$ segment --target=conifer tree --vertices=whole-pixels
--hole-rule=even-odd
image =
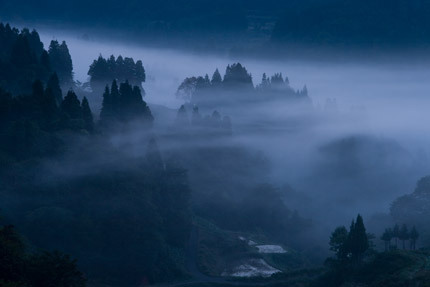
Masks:
[[[393,228],[393,237],[395,240],[395,246],[397,249],[398,245],[398,241],[400,232],[400,228],[398,224],[394,224],[396,225]]]
[[[61,84],[66,86],[71,87],[73,83],[73,66],[71,56],[68,49],[67,45],[64,40],[61,44],[56,40],[52,40],[49,47],[49,53],[51,66],[52,70],[57,73]]]
[[[179,127],[187,127],[189,124],[188,114],[184,105],[183,106],[182,104],[177,113],[176,122]]]
[[[82,111],[80,102],[73,90],[69,90],[61,105],[61,110],[71,119],[81,119],[82,117]]]
[[[410,241],[411,249],[414,250],[416,249],[416,242],[419,237],[419,234],[415,226],[413,226],[410,233]]]
[[[62,92],[57,74],[58,73],[53,73],[55,74],[52,74],[48,81],[47,85],[47,89],[50,89],[53,94],[57,104],[59,107],[61,104],[63,99]]]
[[[346,258],[346,244],[348,237],[348,233],[347,229],[343,226],[341,226],[336,228],[334,232],[331,234],[330,241],[329,246],[330,244],[330,250],[334,252],[335,252],[336,256],[338,260],[345,260]]]
[[[108,86],[106,86],[105,89],[103,96],[102,108],[100,114],[100,120],[103,122],[105,122],[113,119],[113,103],[110,91]]]
[[[118,85],[116,80],[113,80],[111,87],[110,97],[111,99],[111,108],[112,114],[114,117],[118,117],[119,116],[122,103],[121,102],[121,98]]]
[[[47,51],[43,50],[43,51],[40,58],[40,62],[41,66],[46,70],[44,72],[46,73],[50,71],[51,69],[51,67],[49,55]]]
[[[381,240],[384,241],[385,247],[385,251],[388,251],[390,246],[391,239],[393,238],[393,233],[391,228],[387,229],[385,229],[385,230],[381,237]]]
[[[13,65],[20,68],[24,68],[28,67],[37,63],[36,56],[32,51],[29,43],[27,37],[20,35],[16,41],[12,49],[11,58],[10,60]]]
[[[82,113],[82,117],[84,121],[86,131],[92,132],[94,129],[93,115],[92,114],[88,101],[86,97],[84,97],[81,104]]]
[[[353,238],[352,242],[352,248],[351,250],[353,257],[356,257],[358,262],[360,263],[363,257],[364,253],[368,250],[369,246],[368,238],[367,235],[363,220],[360,214],[357,217],[354,227],[352,238]]]
[[[44,93],[44,95],[42,105],[42,121],[45,121],[42,123],[42,127],[47,128],[45,129],[51,130],[54,128],[54,124],[57,120],[59,115],[58,111],[58,107],[54,93],[50,87],[47,87]]]
[[[405,241],[408,240],[409,240],[409,232],[406,224],[403,224],[399,232],[399,238],[402,242],[402,246],[404,250],[406,249],[405,245]]]
[[[213,74],[211,81],[212,86],[220,86],[222,83],[222,78],[220,73],[218,69],[218,67]]]

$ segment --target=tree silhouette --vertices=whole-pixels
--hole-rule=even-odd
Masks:
[[[332,233],[330,237],[330,243],[329,241],[330,249],[330,250],[334,252],[336,255],[338,260],[345,260],[346,258],[346,250],[347,252],[345,244],[348,238],[348,233],[347,229],[343,226],[340,226],[335,229]]]
[[[400,233],[400,228],[398,224],[395,224],[394,228],[393,226],[392,234],[394,239],[395,237],[395,246],[397,249],[398,245],[398,241]]]
[[[94,128],[93,116],[87,99],[88,98],[84,97],[81,104],[82,114],[85,126],[85,129],[90,132],[93,132]]]
[[[223,81],[224,86],[230,89],[232,88],[247,89],[253,89],[252,77],[248,72],[245,67],[244,67],[239,63],[235,63],[235,64],[227,66]]]
[[[411,246],[411,249],[414,250],[416,249],[416,242],[419,237],[419,234],[415,226],[413,226],[410,233],[410,237],[411,243],[410,241],[411,245],[410,243]]]
[[[186,109],[184,105],[183,106],[182,104],[177,113],[176,120],[176,125],[177,123],[178,127],[182,127],[181,128],[189,126],[190,122],[189,121],[188,115]]]
[[[53,73],[55,74],[52,74],[48,81],[47,85],[47,89],[50,89],[53,94],[57,104],[59,107],[61,104],[63,99],[62,92],[57,74],[58,73]]]
[[[409,240],[409,232],[406,224],[403,224],[399,232],[399,236],[398,236],[401,241],[402,241],[402,245],[404,250],[406,249],[405,245],[405,241],[408,240]]]
[[[34,65],[38,62],[37,61],[35,53],[31,50],[27,37],[20,35],[13,46],[10,61],[13,65],[19,68],[27,68],[30,66]]]
[[[200,126],[202,123],[202,117],[197,106],[194,106],[193,108],[191,120],[191,125],[194,126]]]
[[[390,246],[391,240],[393,237],[393,232],[391,228],[389,229],[385,229],[385,230],[381,237],[381,240],[383,240],[385,244],[385,251],[388,251]]]
[[[121,83],[119,89],[116,80],[113,80],[110,91],[108,86],[105,87],[105,91],[103,95],[103,100],[100,118],[101,124],[106,126],[115,122],[120,122],[125,123],[134,120],[142,119],[146,123],[151,125],[154,119],[150,110],[145,101],[143,101],[141,91],[139,87],[130,85],[128,81]]]
[[[61,109],[69,118],[74,119],[78,119],[82,117],[82,111],[80,102],[75,93],[71,90],[69,90],[61,105]]]
[[[351,224],[350,229],[346,243],[345,247],[348,254],[350,254],[352,261],[354,265],[360,265],[362,261],[363,257],[365,253],[369,248],[369,242],[367,234],[364,226],[363,219],[359,213],[355,221],[353,220]]]
[[[222,83],[222,78],[220,73],[218,69],[217,68],[213,74],[211,81],[212,86],[216,87],[221,85]]]
[[[67,88],[71,88],[73,84],[73,66],[71,56],[69,50],[65,41],[60,44],[57,40],[52,40],[49,47],[49,52],[50,62],[53,72],[54,70],[57,74],[60,82],[62,86],[66,86]]]

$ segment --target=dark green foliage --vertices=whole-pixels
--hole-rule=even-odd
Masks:
[[[0,86],[16,95],[30,92],[32,83],[37,79],[41,80],[43,83],[47,83],[53,72],[57,72],[61,77],[61,84],[67,84],[70,88],[73,83],[72,78],[72,61],[65,42],[60,45],[57,41],[51,42],[51,46],[48,53],[43,47],[43,45],[37,32],[24,29],[21,31],[15,28],[11,28],[9,24],[0,23]]]
[[[58,78],[57,73],[53,73],[55,74],[52,74],[48,81],[47,85],[47,89],[50,89],[54,96],[57,104],[58,106],[61,105],[61,104],[63,100],[62,91],[60,87],[60,83]]]
[[[245,89],[249,89],[253,88],[252,76],[248,72],[245,67],[243,67],[240,63],[237,63],[230,65],[227,66],[225,74],[223,80],[223,84],[226,88],[230,89],[235,88]]]
[[[0,136],[1,140],[0,145],[0,155],[4,154],[10,157],[21,160],[29,157],[47,155],[54,155],[61,145],[61,141],[56,132],[66,129],[73,130],[79,130],[92,129],[91,122],[89,106],[85,107],[85,113],[83,113],[80,102],[77,98],[75,93],[70,91],[67,96],[62,102],[60,108],[57,104],[57,100],[62,98],[61,91],[54,76],[45,89],[41,81],[34,81],[31,94],[13,98],[10,94],[0,90],[1,113]]]
[[[361,215],[358,215],[356,220],[351,229],[348,235],[347,244],[347,249],[351,254],[352,259],[359,263],[361,262],[365,253],[369,247],[369,242],[368,238]]]
[[[82,287],[86,286],[86,280],[81,272],[78,270],[76,260],[72,260],[69,256],[61,253],[57,251],[52,253],[48,252],[32,254],[28,254],[20,237],[12,226],[0,226],[0,286],[7,286],[51,287]]]
[[[281,73],[275,74],[269,80],[265,73],[261,83],[254,88],[251,74],[239,63],[235,63],[227,66],[224,78],[222,78],[217,68],[210,80],[207,74],[205,77],[190,77],[185,79],[177,89],[176,96],[204,108],[216,108],[238,103],[253,103],[261,101],[274,100],[292,100],[298,103],[304,103],[305,107],[309,107],[311,102],[308,96],[308,92],[306,86],[300,91],[296,91],[290,87],[288,78],[284,79]]]
[[[25,262],[25,248],[20,238],[13,227],[14,226],[6,226],[0,227],[0,280],[7,282],[18,282],[23,283],[24,279],[24,275],[26,271]]]
[[[37,59],[35,53],[31,50],[29,42],[27,38],[23,35],[19,35],[12,49],[10,60],[11,64],[18,68],[19,69],[25,69],[37,64]]]
[[[86,286],[86,280],[81,272],[77,269],[77,261],[71,259],[69,255],[63,254],[57,251],[53,252],[44,252],[30,256],[28,266],[28,270],[31,286],[38,287],[81,287]]]
[[[140,88],[134,85],[134,87],[127,82],[121,83],[119,89],[118,88],[116,80],[113,80],[110,92],[107,86],[103,95],[103,100],[102,109],[100,117],[101,124],[105,126],[114,123],[126,123],[135,120],[139,120],[148,125],[151,126],[154,119],[150,110],[145,101],[143,101]]]
[[[211,81],[211,84],[214,86],[220,86],[222,83],[222,78],[220,73],[218,69],[217,68],[213,74]]]
[[[86,97],[84,97],[81,104],[82,116],[84,123],[84,127],[87,131],[92,132],[94,129],[94,124],[92,112],[89,105],[88,101]]]
[[[77,119],[81,117],[82,113],[80,102],[75,93],[71,90],[67,93],[67,94],[62,103],[61,106],[62,111],[69,117],[72,119]]]
[[[340,266],[344,268],[349,265],[352,268],[356,268],[361,265],[363,259],[365,254],[368,250],[370,245],[369,242],[369,236],[366,232],[363,221],[361,215],[358,215],[355,221],[353,220],[351,224],[349,232],[347,232],[346,228],[342,226],[337,228],[332,234],[330,238],[330,249],[336,253],[336,259],[333,263],[334,266]]]
[[[352,222],[349,234],[344,227],[339,227],[332,234],[330,241],[331,250],[337,254],[335,259],[331,258],[327,259],[326,264],[328,271],[315,282],[313,286],[325,286],[329,287],[342,286],[367,286],[371,287],[382,286],[428,286],[421,284],[429,277],[428,268],[428,258],[429,254],[425,252],[389,250],[390,240],[394,237],[392,229],[386,229],[381,238],[386,242],[384,253],[369,252],[366,248],[369,244],[370,235],[365,233],[365,229],[360,215],[356,220]],[[407,227],[403,226],[399,230],[399,236],[403,238],[402,234],[406,234]]]
[[[416,242],[419,237],[419,234],[415,226],[414,225],[410,233],[411,245],[411,249],[415,250],[416,248]]]
[[[430,177],[424,177],[418,181],[414,192],[410,194],[399,197],[392,204],[390,210],[391,215],[396,222],[400,222],[408,224],[410,226],[416,226],[422,234],[422,241],[427,246],[430,242],[430,230],[428,226],[428,219],[430,215],[430,209],[429,205],[430,199]]]
[[[141,88],[142,82],[145,82],[146,78],[145,70],[143,66],[142,61],[138,60],[139,61],[134,62],[133,58],[118,56],[116,60],[113,54],[109,59],[105,59],[100,54],[99,58],[92,63],[87,74],[91,77],[90,82],[93,90],[98,91],[107,84],[113,80],[117,80],[119,82],[123,82],[128,81],[132,85]]]
[[[0,22],[0,86],[9,91],[15,94],[31,91],[31,84],[37,79],[47,80],[50,72],[50,67],[49,60],[44,52],[43,47],[37,32],[33,31],[30,33],[28,29],[19,30],[15,28],[11,28],[8,24],[4,25]]]
[[[67,45],[64,40],[61,44],[56,40],[52,40],[49,47],[49,51],[50,63],[52,68],[57,74],[60,82],[62,86],[66,86],[68,88],[72,87],[73,83],[73,66],[71,57]]]
[[[408,229],[406,224],[403,224],[399,232],[398,238],[402,241],[403,249],[406,249],[405,242],[407,239],[408,241],[410,237]]]
[[[7,215],[22,225],[23,232],[35,246],[46,249],[58,249],[66,251],[79,259],[80,264],[90,278],[99,282],[129,286],[140,284],[143,277],[150,282],[157,282],[179,277],[183,275],[183,255],[191,225],[191,214],[189,208],[190,193],[186,171],[172,160],[163,161],[154,141],[150,143],[146,158],[137,159],[122,156],[120,151],[110,147],[106,141],[101,141],[97,147],[102,150],[85,152],[88,141],[77,147],[80,153],[74,153],[73,157],[97,166],[94,173],[90,172],[64,180],[52,180],[47,184],[37,184],[31,179],[34,173],[44,165],[37,165],[33,171],[22,175],[19,183],[7,190],[0,189],[2,196],[12,196],[19,192],[21,199],[16,207],[20,206],[20,212],[9,211]],[[108,166],[97,164],[102,157],[108,155],[112,161]],[[44,175],[49,178],[55,178],[55,172],[45,170]],[[25,204],[25,198],[33,198],[33,204]]]
[[[385,251],[391,250],[393,249],[397,249],[397,240],[401,240],[403,249],[404,251],[406,248],[406,241],[409,241],[411,250],[416,250],[416,242],[419,237],[419,234],[415,226],[413,226],[410,232],[406,224],[402,224],[401,228],[397,223],[393,228],[389,228],[385,230],[380,239],[385,242]],[[391,245],[391,241],[394,237],[396,241],[394,246]]]
[[[385,251],[388,251],[391,244],[391,241],[393,237],[393,231],[390,227],[389,229],[385,229],[385,230],[380,239],[383,241],[384,241],[385,247]]]
[[[347,229],[343,226],[339,226],[335,230],[331,235],[329,245],[330,243],[330,250],[334,252],[335,252],[336,255],[338,260],[345,260],[346,258],[347,252],[345,244],[348,238],[348,233]]]

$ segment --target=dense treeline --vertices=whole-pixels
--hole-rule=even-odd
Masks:
[[[430,229],[428,226],[428,219],[430,215],[430,176],[420,178],[413,193],[402,196],[396,199],[392,204],[390,209],[390,213],[395,222],[403,223],[401,229],[406,227],[406,225],[412,226],[417,228],[420,230],[422,241],[426,247],[430,241]],[[417,247],[415,243],[417,234],[410,233],[408,238],[407,230],[404,230],[404,240],[411,239],[411,247],[413,248]],[[392,230],[387,230],[388,234],[394,238],[398,238],[399,230],[390,229]],[[398,225],[396,229],[400,229]],[[389,236],[387,236],[388,241]]]
[[[127,81],[123,83],[118,87],[116,80],[113,80],[111,87],[106,86],[103,96],[103,102],[100,117],[100,121],[102,125],[108,125],[117,122],[121,122],[126,123],[131,121],[140,119],[147,124],[151,125],[154,119],[150,110],[146,103],[142,98],[141,89],[137,86],[133,86]]]
[[[94,126],[92,113],[86,98],[80,101],[71,89],[63,99],[61,90],[57,76],[54,74],[49,80],[46,88],[39,79],[33,83],[31,94],[17,97],[13,97],[10,93],[0,90],[1,115],[0,134],[1,139],[0,150],[2,157],[2,161],[7,162],[11,160],[21,160],[35,156],[39,156],[54,155],[61,145],[61,141],[56,133],[67,130],[92,133]]]
[[[69,256],[58,252],[47,252],[29,253],[21,237],[11,225],[0,226],[0,286],[18,286],[41,287],[51,286],[66,287],[82,287],[86,286],[86,280],[84,276],[77,268],[76,260],[72,260]]]
[[[69,91],[59,106],[52,90],[61,91],[58,86],[44,88],[40,81],[35,81],[32,95],[17,97],[2,92],[2,107],[9,107],[6,113],[2,113],[1,129],[2,141],[1,153],[2,167],[0,178],[3,183],[0,193],[4,200],[1,208],[7,207],[5,214],[9,220],[20,227],[33,244],[40,248],[64,250],[79,259],[79,264],[93,280],[100,282],[114,282],[118,284],[137,284],[143,278],[149,282],[181,277],[184,273],[182,259],[191,224],[189,205],[189,191],[186,172],[173,160],[163,160],[154,140],[150,140],[146,156],[138,159],[125,157],[102,136],[93,133],[100,128],[93,121],[92,114],[87,99],[80,101],[73,91]],[[122,105],[134,91],[128,83],[122,83],[120,89],[118,102],[122,109],[117,111],[117,116],[126,124],[135,111],[126,109],[137,105]],[[83,161],[90,165],[95,165],[99,171],[94,173],[82,166]],[[109,154],[109,164],[103,164],[104,153]],[[140,104],[147,108],[143,112],[152,115],[140,96]],[[66,174],[50,168],[58,164]],[[103,131],[109,132],[109,126],[104,126]],[[75,170],[79,165],[82,173]],[[104,152],[98,152],[102,146]]]
[[[15,94],[19,94],[31,91],[32,83],[37,79],[46,83],[51,75],[56,72],[62,86],[71,87],[73,80],[73,69],[70,55],[66,43],[63,41],[60,45],[57,40],[52,40],[48,51],[44,49],[43,44],[40,40],[39,34],[34,30],[30,32],[28,29],[19,30],[7,24],[0,23],[0,86],[9,91]]]
[[[374,236],[366,232],[362,217],[358,215],[356,221],[353,220],[349,231],[343,226],[337,227],[332,233],[330,239],[330,250],[336,255],[327,259],[325,265],[327,271],[309,286],[329,286],[331,287],[340,286],[426,286],[430,275],[427,270],[426,262],[429,255],[427,251],[423,250],[419,251],[412,250],[408,251],[404,250],[397,250],[397,239],[403,240],[403,248],[405,245],[405,241],[411,239],[411,249],[415,249],[415,243],[419,236],[418,232],[414,226],[409,233],[405,224],[400,228],[397,224],[392,228],[386,229],[380,239],[386,242],[384,252],[377,251],[373,242]],[[391,245],[391,240],[394,238],[396,242],[395,245]]]
[[[125,57],[124,59],[121,55],[116,58],[112,55],[107,59],[104,58],[100,55],[97,60],[94,60],[89,69],[88,74],[90,77],[90,83],[93,90],[98,92],[102,89],[114,79],[120,82],[128,81],[131,85],[135,85],[141,88],[142,84],[146,79],[145,69],[144,68],[141,59],[135,62],[133,58]]]
[[[163,159],[156,142],[147,134],[145,140],[148,146],[144,155],[140,157],[130,157],[109,142],[109,135],[131,122],[140,122],[139,127],[144,134],[147,130],[142,126],[151,127],[154,119],[148,106],[143,100],[140,88],[125,81],[118,84],[113,80],[111,87],[107,87],[99,121],[95,121],[87,97],[81,99],[71,88],[63,98],[59,74],[53,73],[47,78],[34,80],[29,92],[12,93],[8,86],[0,85],[0,182],[1,208],[6,219],[18,226],[33,247],[48,250],[61,250],[71,254],[79,260],[79,267],[86,272],[92,281],[125,285],[137,285],[177,278],[184,275],[184,254],[191,226],[190,195],[187,173],[171,155]],[[6,257],[0,256],[0,260],[7,260],[1,267],[0,282],[14,286],[51,286],[54,279],[56,286],[84,286],[74,261],[59,253],[25,254],[12,228],[3,226],[0,230],[0,250]],[[40,46],[40,53],[48,55],[63,70],[63,80],[68,81],[72,79],[72,67],[66,45],[53,41],[48,53]],[[18,58],[36,54],[30,49],[12,49],[12,54]],[[5,27],[13,35],[27,43],[27,29],[22,32]],[[20,274],[7,272],[7,267],[17,272],[28,267]],[[120,77],[127,77],[128,67]],[[45,75],[34,72],[35,77]],[[33,35],[38,40],[36,31]],[[16,66],[20,63],[10,62]]]
[[[182,105],[178,110],[176,118],[176,127],[181,130],[189,128],[200,129],[198,130],[203,131],[214,132],[214,130],[218,130],[227,134],[231,134],[232,130],[232,125],[231,120],[229,116],[222,116],[217,110],[213,111],[211,115],[202,115],[199,110],[198,106]],[[188,111],[192,107],[191,116]]]
[[[223,78],[217,68],[210,79],[207,74],[204,76],[186,78],[178,88],[176,96],[201,107],[207,107],[212,108],[237,103],[243,104],[262,101],[279,100],[292,101],[296,103],[302,103],[306,106],[310,106],[310,100],[306,86],[302,90],[296,91],[290,87],[288,78],[284,79],[281,73],[274,74],[270,79],[264,73],[260,84],[254,87],[252,76],[245,67],[238,63],[226,66],[226,71]]]
[[[384,242],[385,246],[385,251],[399,248],[398,247],[398,240],[402,241],[403,250],[407,249],[406,248],[406,241],[409,241],[409,245],[411,250],[416,250],[416,243],[419,237],[419,233],[414,225],[409,232],[408,226],[404,223],[401,227],[397,224],[392,228],[387,228],[384,232],[380,238]],[[391,243],[394,239],[394,245]]]

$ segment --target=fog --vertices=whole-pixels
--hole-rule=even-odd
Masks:
[[[390,204],[396,197],[411,192],[419,178],[430,173],[429,165],[425,161],[430,151],[430,133],[428,108],[430,104],[430,64],[409,64],[403,59],[395,59],[391,62],[383,61],[372,62],[355,59],[344,61],[266,60],[187,52],[164,48],[149,48],[132,44],[83,39],[79,36],[55,31],[40,31],[42,41],[48,46],[51,39],[66,40],[73,60],[75,81],[88,82],[88,67],[100,54],[105,57],[122,55],[143,61],[148,80],[143,84],[146,94],[145,100],[155,109],[160,106],[169,107],[172,120],[183,101],[174,96],[177,88],[186,77],[211,75],[217,67],[223,75],[226,65],[237,62],[242,63],[253,76],[254,85],[259,84],[264,72],[270,75],[280,72],[289,78],[291,86],[298,90],[306,85],[313,105],[312,111],[302,111],[278,102],[269,102],[261,105],[244,107],[240,105],[218,110],[223,114],[231,117],[233,125],[233,138],[227,142],[247,147],[254,153],[263,155],[270,163],[269,181],[278,186],[290,185],[295,191],[287,197],[287,205],[316,222],[323,222],[327,230],[345,222],[345,218],[351,218],[359,212],[369,217],[376,213],[388,213]],[[129,152],[138,155],[144,152],[141,148],[142,138],[137,128],[131,134],[114,139],[115,144],[132,146]],[[168,126],[159,125],[154,133],[160,137],[159,146],[165,150],[169,150],[178,143],[168,141]],[[89,99],[93,106],[93,113],[98,114],[102,95],[94,95]],[[341,151],[343,140],[353,138],[352,150]],[[325,109],[326,99],[336,99],[338,109]],[[224,141],[203,141],[199,145],[222,145]],[[355,167],[349,172],[346,167]]]

